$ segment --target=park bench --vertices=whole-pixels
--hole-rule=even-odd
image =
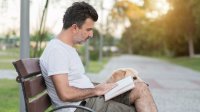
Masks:
[[[50,109],[47,109],[52,105],[51,102],[49,95],[47,94],[45,82],[42,76],[41,75],[41,70],[39,64],[39,59],[37,58],[30,58],[26,59],[23,59],[13,62],[13,64],[18,74],[17,78],[16,79],[17,82],[21,83],[24,99],[26,112],[43,112]],[[91,109],[80,105],[66,105],[64,106],[58,107],[51,110],[49,111],[52,112],[60,109],[67,108],[77,108],[85,110],[91,112],[95,112]]]

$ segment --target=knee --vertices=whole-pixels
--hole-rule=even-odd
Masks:
[[[130,95],[130,99],[133,103],[135,100],[147,95],[149,90],[147,85],[145,83],[141,82],[136,82],[135,85],[134,89],[131,91]]]
[[[148,86],[143,82],[136,82],[135,84],[135,88],[134,88],[136,92],[140,95],[141,95],[145,94],[148,89]]]

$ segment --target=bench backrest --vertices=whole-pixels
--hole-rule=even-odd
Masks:
[[[51,106],[51,102],[49,97],[46,91],[46,86],[43,78],[41,75],[41,70],[39,64],[39,59],[35,58],[30,58],[28,59],[24,59],[13,62],[13,64],[18,74],[18,76],[16,80],[21,83],[24,96],[25,103],[26,109],[27,112],[44,112],[47,108]]]

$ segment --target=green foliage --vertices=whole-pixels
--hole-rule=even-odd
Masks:
[[[143,7],[139,6],[128,0],[123,0],[116,2],[114,5],[112,11],[111,9],[111,14],[110,14],[114,21],[114,22],[118,21],[122,21],[121,22],[127,19],[127,18],[131,20],[138,20],[144,17],[145,15],[145,10],[143,9],[147,8],[145,6]],[[147,5],[149,4],[144,4]]]
[[[50,37],[51,33],[47,30],[45,25],[47,17],[47,12],[48,8],[49,0],[46,0],[42,14],[40,21],[40,23],[38,31],[37,31],[32,35],[32,39],[34,43],[35,41],[34,46],[31,46],[30,58],[31,57],[40,57],[41,53],[42,53],[45,46],[44,44],[43,46],[44,42],[45,41],[50,40]]]
[[[90,51],[90,60],[92,60],[97,61],[98,59],[99,52],[97,50],[94,50]]]
[[[53,34],[48,31],[40,32],[41,31],[37,31],[32,35],[31,36],[31,44],[30,57],[40,57],[40,56],[44,49],[47,43],[48,40],[49,42],[51,38],[52,40]]]
[[[100,36],[100,32],[96,29],[94,27],[93,32],[93,36],[90,40],[90,45],[96,48],[97,46],[98,48]]]
[[[188,48],[190,39],[194,40],[196,38],[195,34],[196,30],[196,26],[195,21],[196,19],[192,12],[194,10],[192,5],[187,0],[181,1],[183,0],[169,0],[172,6],[173,6],[173,10],[171,10],[163,17],[162,21],[164,24],[165,31],[167,35],[168,38],[166,38],[167,40],[169,49],[173,52],[175,56],[184,55],[188,55],[190,49]]]
[[[127,14],[126,17],[128,17],[131,23],[131,25],[127,28],[123,34],[121,39],[118,45],[122,53],[138,54],[153,55],[157,55],[180,56],[187,56],[192,52],[190,45],[195,51],[195,53],[200,53],[200,17],[199,12],[200,14],[200,1],[198,0],[190,0],[192,1],[184,0],[185,1],[179,0],[168,0],[171,5],[172,8],[169,10],[167,14],[153,20],[140,16],[141,19],[132,18],[132,17]],[[146,0],[145,3],[144,9],[139,8],[142,10],[147,10],[152,8],[150,4],[151,1]],[[136,14],[138,10],[131,10],[133,14],[136,11]],[[125,11],[129,12],[127,7],[124,11]],[[192,40],[194,44],[190,43],[191,41]]]
[[[98,60],[99,50],[99,46],[100,42],[99,44],[100,40],[99,42],[100,38],[100,32],[96,29],[94,29],[93,32],[93,38],[92,38],[89,40],[89,44],[90,48],[89,47],[90,55],[90,59],[95,61]]]
[[[194,38],[194,43],[195,51],[196,53],[200,53],[200,34],[197,34],[195,40]],[[199,33],[200,33],[200,32],[199,31]]]
[[[19,111],[19,84],[14,80],[0,79],[0,103],[1,107],[0,105],[0,110],[3,112],[15,112]]]
[[[195,20],[196,28],[195,37],[197,38],[194,38],[194,44],[196,53],[200,53],[200,43],[199,45],[200,41],[200,1],[198,0],[190,0],[190,3],[193,8],[192,13],[196,19]]]
[[[124,53],[135,54],[152,55],[158,54],[160,55],[164,53],[164,49],[165,45],[163,39],[161,35],[162,35],[162,29],[159,29],[155,31],[154,28],[156,28],[156,27],[155,23],[151,23],[141,24],[140,22],[136,22],[133,24],[128,28],[126,30],[123,34],[123,36],[120,42],[119,41],[119,46],[120,50],[124,52]]]
[[[108,34],[103,35],[104,41],[104,46],[113,46],[114,44],[114,38],[111,34],[107,33]]]
[[[52,39],[52,35],[53,35],[51,32],[47,31],[45,31],[41,33],[38,31],[37,31],[31,35],[31,41],[35,41],[39,40],[44,41],[50,41]]]
[[[106,63],[107,65],[107,63],[109,60],[109,58],[103,58],[101,63],[98,61],[90,61],[88,72],[91,73],[99,73],[104,67]]]

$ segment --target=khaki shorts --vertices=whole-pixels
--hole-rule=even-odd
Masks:
[[[85,104],[83,104],[83,105],[92,109],[96,111],[97,112],[135,112],[135,110],[134,106],[130,105],[129,97],[130,91],[127,92],[112,99],[108,101],[105,101],[103,96],[99,97],[92,97],[85,100]],[[82,110],[77,108],[75,112],[88,112],[83,110]]]

